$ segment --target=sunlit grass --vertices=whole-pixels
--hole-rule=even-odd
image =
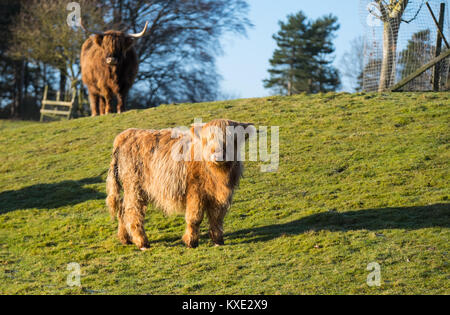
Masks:
[[[449,294],[450,166],[450,101],[448,93],[364,94],[328,94],[262,98],[210,103],[173,105],[122,114],[42,124],[0,121],[0,293],[17,294],[288,294]],[[206,234],[206,223],[202,225],[203,235],[198,249],[186,249],[180,239],[184,230],[183,217],[166,217],[151,207],[147,217],[146,229],[151,243],[150,251],[141,252],[133,246],[122,246],[115,237],[117,223],[110,220],[105,205],[105,180],[114,136],[127,128],[164,128],[191,124],[195,119],[227,118],[252,122],[259,126],[280,126],[280,165],[277,173],[260,173],[261,162],[245,162],[246,170],[225,223],[225,247],[213,247]],[[81,264],[81,288],[66,285],[67,265],[70,261]],[[381,287],[369,287],[366,282],[369,262],[378,262],[381,267]]]

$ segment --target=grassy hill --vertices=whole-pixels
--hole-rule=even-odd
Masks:
[[[450,97],[449,93],[363,94],[329,94],[275,97],[197,104],[170,105],[141,111],[131,111],[121,114],[43,124],[0,122],[0,294],[52,293],[57,294],[325,294],[450,294],[450,200]],[[145,228],[152,246],[148,252],[141,252],[134,246],[121,246],[116,237],[117,223],[110,220],[105,205],[105,181],[114,136],[127,128],[164,128],[191,124],[196,116],[206,121],[216,118],[228,118],[268,126],[280,126],[280,167],[276,173],[260,173],[261,162],[245,162],[246,172],[225,222],[225,247],[213,247],[207,236],[206,223],[201,224],[203,233],[198,249],[186,249],[180,240],[185,228],[183,217],[167,217],[150,207]],[[66,284],[67,266],[71,261],[81,264],[81,287],[70,287]],[[366,268],[372,261],[381,265],[381,287],[369,287],[365,281],[370,272]]]

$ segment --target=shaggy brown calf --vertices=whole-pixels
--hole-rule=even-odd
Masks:
[[[205,212],[209,221],[209,234],[215,245],[223,245],[223,221],[226,213],[230,206],[234,189],[238,185],[243,169],[238,155],[245,138],[229,130],[233,128],[239,129],[247,128],[245,136],[255,131],[251,124],[221,119],[199,126],[193,126],[189,131],[181,131],[177,129],[153,130],[128,129],[117,136],[114,142],[113,156],[107,179],[107,203],[112,217],[117,216],[118,222],[118,238],[124,244],[135,244],[142,250],[148,249],[149,244],[144,228],[144,217],[148,202],[152,202],[167,214],[184,213],[187,226],[186,231],[182,239],[188,247],[198,247],[199,228]],[[123,200],[119,195],[123,188]]]
[[[82,80],[87,87],[89,92],[89,97],[92,116],[107,114],[112,112],[111,102],[114,95],[117,100],[117,113],[124,111],[126,98],[130,89],[133,84],[138,71],[138,60],[136,52],[134,48],[134,40],[139,37],[143,36],[148,26],[148,21],[140,34],[127,34],[123,32],[111,30],[106,32],[96,32],[88,31],[82,23],[82,26],[86,31],[95,34],[85,41],[82,47],[80,59],[82,74]]]

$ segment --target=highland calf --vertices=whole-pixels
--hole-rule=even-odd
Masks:
[[[241,123],[231,120],[219,119],[200,125],[194,125],[186,131],[178,129],[151,130],[129,129],[118,135],[114,142],[113,156],[107,179],[107,203],[112,217],[118,216],[118,238],[124,245],[133,243],[143,250],[148,248],[149,244],[144,227],[145,212],[148,202],[151,202],[168,214],[177,213],[184,213],[187,226],[182,240],[189,247],[198,247],[199,229],[205,212],[209,221],[209,234],[215,245],[224,245],[223,224],[224,218],[231,204],[233,192],[239,182],[243,169],[240,157],[240,149],[246,137],[242,137],[243,129],[246,135],[256,132],[253,124]],[[123,199],[119,194],[123,189]]]

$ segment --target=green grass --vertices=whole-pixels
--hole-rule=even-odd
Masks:
[[[122,114],[42,124],[37,123],[19,124],[0,121],[0,294],[347,294],[449,294],[450,214],[450,98],[448,93],[364,94],[331,94],[288,96],[198,104],[173,105]],[[186,249],[180,239],[184,230],[183,217],[166,217],[151,207],[145,223],[152,249],[143,253],[133,246],[122,246],[115,237],[117,223],[110,220],[105,205],[105,180],[114,136],[127,128],[160,128],[189,125],[196,116],[208,121],[214,118],[228,118],[268,126],[280,126],[280,167],[276,173],[260,173],[261,162],[245,162],[246,172],[225,222],[225,247],[213,247],[206,234],[206,223],[202,223],[202,237],[198,249]],[[66,284],[67,264],[72,262],[81,264],[81,287],[70,287]],[[381,287],[368,287],[366,265],[375,261],[381,265]]]
[[[9,129],[20,128],[24,126],[32,125],[37,123],[32,121],[14,120],[10,120],[0,119],[0,131],[1,131],[5,129]]]

